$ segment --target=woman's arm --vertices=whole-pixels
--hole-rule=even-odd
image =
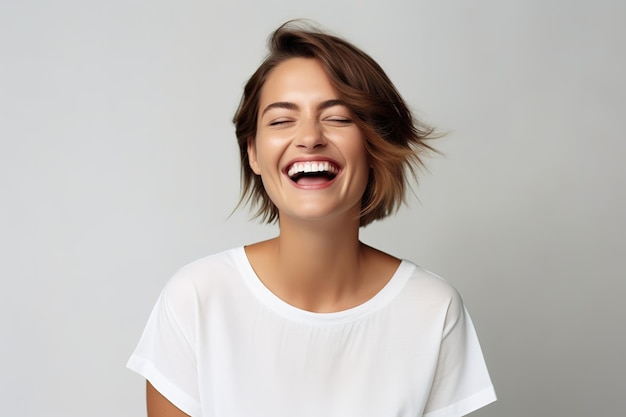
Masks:
[[[189,415],[185,413],[178,408],[153,387],[153,385],[147,380],[146,387],[147,413],[147,417],[189,417]]]

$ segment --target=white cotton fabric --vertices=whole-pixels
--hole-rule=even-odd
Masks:
[[[201,259],[181,269],[168,283],[156,303],[140,341],[127,366],[145,377],[173,404],[193,417],[445,417],[463,416],[495,400],[495,395],[472,322],[456,290],[442,279],[404,260],[388,284],[370,300],[354,308],[334,313],[315,313],[299,309],[284,302],[265,287],[255,274],[246,256],[244,248],[240,247]]]

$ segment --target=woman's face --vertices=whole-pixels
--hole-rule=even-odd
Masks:
[[[354,115],[341,101],[318,60],[303,58],[292,58],[280,64],[271,71],[262,89],[259,108],[256,137],[249,141],[248,151],[251,168],[257,175],[261,175],[264,188],[278,209],[281,220],[286,216],[306,220],[318,220],[349,215],[353,219],[358,218],[363,194],[368,181],[369,164],[362,133],[353,120]]]

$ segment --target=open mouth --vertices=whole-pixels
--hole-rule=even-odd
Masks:
[[[300,185],[315,185],[325,183],[334,179],[339,171],[339,167],[328,161],[308,161],[304,162],[295,162],[287,169],[287,174],[292,181]]]

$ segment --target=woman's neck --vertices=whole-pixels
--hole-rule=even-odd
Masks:
[[[323,285],[337,284],[341,281],[350,280],[350,275],[356,275],[362,262],[362,246],[359,240],[359,233],[358,224],[346,225],[325,225],[313,224],[302,227],[294,227],[282,221],[280,235],[276,238],[275,247],[278,264],[284,267],[287,272],[297,273],[292,275],[302,283],[313,282]]]
[[[247,247],[246,250],[251,263],[262,282],[279,297],[290,304],[309,311],[326,312],[343,310],[362,303],[373,296],[388,280],[397,266],[397,260],[362,244],[358,239],[359,225],[357,220],[353,223],[333,224],[295,224],[282,220],[280,235],[276,238]]]

